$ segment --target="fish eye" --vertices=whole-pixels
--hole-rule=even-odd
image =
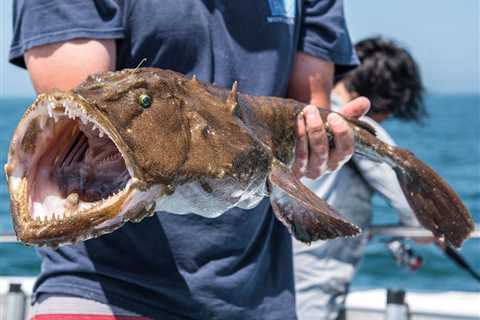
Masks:
[[[146,109],[147,108],[149,108],[152,104],[152,99],[149,95],[145,94],[142,94],[138,96],[138,102],[140,105],[141,106]]]

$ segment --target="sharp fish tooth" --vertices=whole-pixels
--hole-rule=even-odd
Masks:
[[[51,117],[55,117],[55,109],[54,111],[55,106],[55,102],[53,101],[49,101],[48,104],[49,116]]]
[[[77,206],[79,202],[79,195],[76,193],[71,193],[66,199],[67,203],[72,206]]]
[[[76,118],[76,114],[74,110],[72,109],[71,108],[70,104],[64,103],[64,105],[67,115],[68,113],[69,118],[74,119]]]
[[[48,113],[48,114],[51,119],[52,115],[52,112],[51,105],[49,104],[47,105]]]
[[[43,204],[38,202],[34,202],[33,204],[34,218],[37,219],[41,219],[46,214],[46,210]]]
[[[39,125],[41,130],[43,130],[44,129],[47,122],[47,117],[43,116],[40,116],[39,119]]]

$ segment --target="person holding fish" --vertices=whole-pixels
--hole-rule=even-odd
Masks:
[[[369,38],[356,43],[355,48],[361,63],[358,67],[342,76],[335,84],[332,94],[332,108],[334,109],[360,95],[369,98],[373,106],[362,120],[370,124],[375,130],[378,138],[394,146],[394,141],[379,124],[387,119],[392,118],[407,121],[420,121],[426,114],[423,99],[424,90],[417,64],[407,50],[390,41],[379,38]],[[300,320],[319,319],[345,319],[341,314],[349,285],[359,264],[368,239],[368,232],[358,237],[315,242],[309,246],[294,240],[293,246],[294,250],[295,281],[297,296],[297,312]],[[319,196],[365,231],[370,226],[372,219],[372,197],[375,192],[381,194],[399,214],[401,225],[417,227],[419,224],[402,191],[395,174],[388,165],[375,162],[367,158],[355,155],[345,166],[316,180],[307,180],[303,182]]]
[[[68,90],[76,86],[90,74],[135,67],[146,57],[145,66],[154,66],[177,71],[222,86],[230,86],[238,80],[239,91],[255,95],[285,96],[309,102],[309,78],[315,76],[322,93],[312,103],[328,106],[333,76],[351,69],[357,62],[344,20],[342,2],[330,0],[296,2],[292,0],[212,1],[97,0],[93,1],[41,1],[19,0],[14,2],[14,32],[10,55],[11,62],[22,67],[27,67],[36,91],[41,94],[54,88]],[[235,208],[215,219],[207,219],[194,215],[182,216],[160,212],[138,224],[128,223],[113,233],[74,245],[61,246],[57,250],[38,248],[42,261],[42,271],[36,282],[33,298],[34,310],[33,319],[83,319],[112,319],[124,316],[133,319],[296,319],[293,278],[291,240],[288,232],[274,217],[268,199],[252,209]],[[353,133],[344,120],[336,114],[329,115],[328,124],[334,135],[335,148],[329,148],[325,127],[314,105],[305,108],[298,118],[296,157],[293,167],[297,175],[316,178],[328,170],[335,170],[351,157],[353,150]],[[369,101],[359,97],[339,110],[345,116],[357,118],[369,109]]]

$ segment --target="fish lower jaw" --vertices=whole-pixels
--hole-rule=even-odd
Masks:
[[[37,222],[46,223],[56,221],[62,221],[74,216],[88,215],[90,213],[96,211],[100,211],[110,206],[117,201],[119,201],[124,195],[128,193],[134,180],[130,178],[125,188],[117,192],[112,193],[110,196],[93,202],[83,201],[79,199],[79,195],[76,193],[71,193],[65,198],[60,195],[49,195],[41,202],[32,202],[30,205],[31,218]]]
[[[22,215],[32,216],[25,208],[19,209],[19,202],[16,200],[15,220],[15,228],[18,238],[26,244],[56,248],[61,245],[73,244],[109,233],[119,228],[127,221],[139,222],[145,218],[154,214],[155,200],[163,193],[161,185],[154,185],[146,188],[140,180],[132,178],[124,189],[106,199],[93,203],[79,204],[76,211],[52,213],[39,218],[38,212],[34,213],[37,217],[25,219]],[[60,201],[71,201],[64,198]],[[80,210],[80,206],[85,207]]]

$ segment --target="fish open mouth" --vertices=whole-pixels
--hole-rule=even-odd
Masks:
[[[80,113],[75,113],[74,108],[53,108],[48,108],[49,115],[42,115],[37,118],[41,131],[37,139],[42,142],[35,144],[35,150],[31,164],[27,169],[27,176],[33,181],[29,185],[29,196],[30,208],[33,218],[48,219],[54,217],[60,219],[77,210],[81,211],[100,204],[124,189],[131,177],[129,174],[122,156],[114,144],[102,130]]]
[[[139,220],[145,216],[145,208],[151,206],[154,197],[151,192],[144,192],[135,187],[139,180],[134,177],[132,169],[127,166],[128,162],[113,139],[114,135],[104,122],[100,124],[98,112],[91,112],[78,97],[51,96],[43,95],[37,99],[18,127],[13,140],[6,169],[12,196],[15,228],[22,241],[39,244],[74,242],[112,231],[128,220]]]

